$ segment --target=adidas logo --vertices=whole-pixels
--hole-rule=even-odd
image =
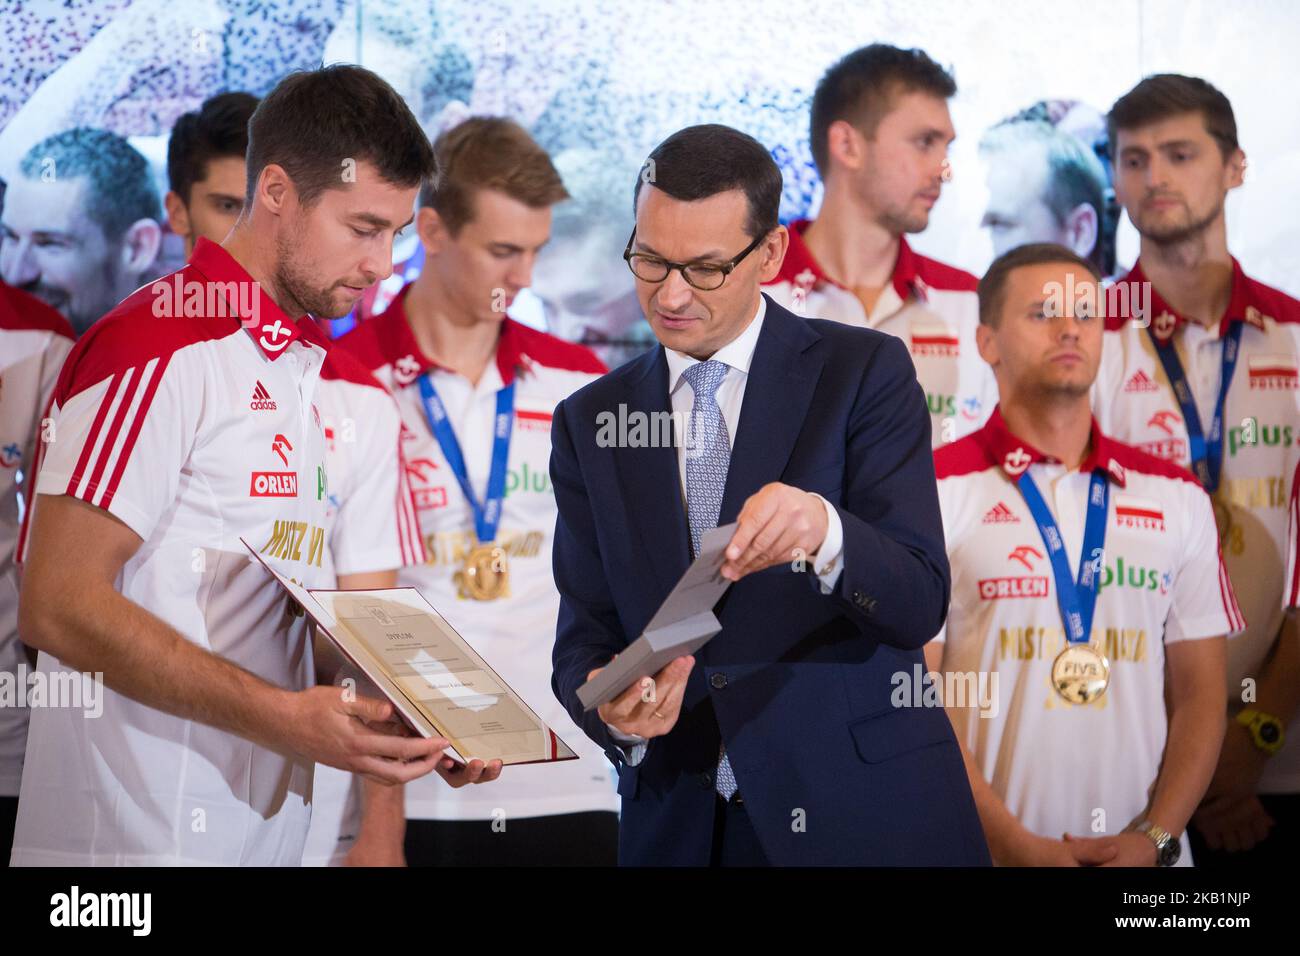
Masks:
[[[260,381],[257,381],[249,407],[253,410],[276,410],[277,406],[276,402],[272,400],[269,393]]]
[[[999,501],[996,505],[986,512],[982,520],[982,524],[1020,523],[1020,518],[1013,512],[1009,508],[1004,502]]]
[[[1140,369],[1125,383],[1123,391],[1127,393],[1142,392],[1154,392],[1160,390],[1158,385],[1144,370]]]

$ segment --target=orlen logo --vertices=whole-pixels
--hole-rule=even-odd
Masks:
[[[1028,571],[1034,571],[1034,561],[1041,560],[1044,556],[1039,550],[1032,546],[1026,545],[1019,545],[1008,556],[1008,560],[1013,560],[1022,564]]]
[[[405,463],[405,469],[408,480],[414,485],[427,485],[437,478],[435,474],[439,467],[435,460],[425,457],[411,459]],[[427,510],[445,507],[447,503],[447,494],[445,486],[433,487],[413,487],[412,496],[417,510]]]
[[[438,464],[432,459],[425,457],[411,459],[405,463],[405,468],[408,479],[420,483],[426,483],[432,479],[432,473],[438,469]]]
[[[447,503],[447,495],[445,486],[441,486],[433,488],[425,488],[413,489],[413,499],[417,510],[427,510],[445,507]]]
[[[250,497],[296,497],[298,493],[297,472],[253,472],[251,477],[250,490]]]
[[[1181,415],[1171,409],[1161,409],[1154,413],[1146,424],[1148,428],[1163,432],[1166,437],[1135,443],[1141,450],[1163,460],[1177,462],[1187,460],[1187,444],[1184,438],[1177,435],[1176,428],[1182,421]]]
[[[1171,410],[1165,409],[1156,412],[1147,422],[1147,427],[1156,428],[1171,436],[1175,434],[1174,430],[1174,426],[1181,421],[1181,417],[1175,412]]]
[[[994,600],[1008,598],[1037,598],[1046,597],[1049,592],[1048,578],[1044,576],[1010,576],[978,580],[978,589],[982,600]],[[1034,570],[1034,562],[1043,559],[1044,555],[1036,548],[1030,545],[1021,545],[1014,548],[1008,555],[1008,560],[1018,562],[1028,570]]]
[[[1049,595],[1049,582],[1046,576],[1020,576],[1016,577],[1003,577],[979,580],[978,585],[981,600],[994,600],[1012,598],[1043,598]]]
[[[281,434],[276,434],[272,443],[272,449],[282,460],[286,467],[289,465],[285,451],[293,451],[292,446],[286,437]]]

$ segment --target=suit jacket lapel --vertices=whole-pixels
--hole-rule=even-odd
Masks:
[[[733,448],[718,525],[734,521],[746,499],[766,484],[781,477],[804,423],[824,362],[822,356],[806,351],[821,338],[803,320],[777,305],[769,297],[763,325],[751,364]]]
[[[640,418],[647,423],[643,434],[646,444],[616,449],[615,455],[628,509],[665,596],[685,572],[690,560],[687,518],[683,502],[678,460],[671,427],[667,428],[667,443],[659,423],[672,420],[658,415],[671,416],[671,403],[668,391],[668,368],[662,346],[658,346],[640,360],[644,367],[629,382],[627,409],[629,424]]]
[[[763,326],[751,363],[719,517],[719,525],[734,521],[745,500],[767,483],[780,479],[805,421],[825,359],[807,350],[821,338],[801,319],[769,300]],[[639,418],[647,422],[643,444],[615,449],[615,457],[627,506],[664,595],[675,586],[690,562],[689,531],[676,448],[660,440],[656,414],[671,415],[667,362],[661,345],[637,361],[641,365],[628,381],[627,412],[629,424]]]

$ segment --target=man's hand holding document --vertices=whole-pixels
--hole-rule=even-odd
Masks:
[[[665,734],[675,725],[696,652],[722,629],[712,610],[732,582],[720,575],[726,548],[737,527],[734,523],[707,531],[701,538],[700,553],[654,615],[641,636],[603,668],[593,670],[576,694],[586,710],[597,709],[602,721],[624,735],[648,739]]]
[[[565,744],[414,588],[367,590],[305,589],[279,572],[244,542],[293,600],[342,653],[380,691],[408,727],[420,736],[447,740],[446,758],[465,767],[439,765],[438,772],[454,786],[496,776],[504,765],[577,759],[576,753]]]

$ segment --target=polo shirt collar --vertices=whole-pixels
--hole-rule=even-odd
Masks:
[[[842,289],[848,289],[827,275],[814,257],[802,236],[812,221],[800,218],[789,225],[789,242],[787,252],[780,271],[780,278],[806,290],[810,290],[819,284],[826,283]],[[911,295],[924,302],[928,288],[919,275],[919,258],[904,237],[900,236],[898,253],[890,281],[901,300],[906,301]]]
[[[424,354],[414,336],[405,307],[405,299],[411,287],[409,282],[401,290],[381,317],[369,321],[384,321],[387,327],[380,331],[384,339],[386,352],[393,357],[394,378],[397,384],[404,387],[411,384],[431,370],[452,371]],[[531,370],[533,362],[524,352],[526,335],[521,325],[508,317],[503,321],[495,351],[496,363],[503,387],[510,385],[518,374]]]
[[[234,315],[238,316],[244,329],[257,347],[272,362],[283,354],[294,341],[303,338],[328,350],[328,340],[310,315],[304,315],[295,320],[290,318],[274,301],[260,284],[220,245],[200,236],[189,264],[211,282],[218,283],[255,284],[258,296],[256,312],[258,321],[253,323],[253,310],[244,311],[242,306],[247,297],[237,294],[227,300]]]
[[[1263,330],[1265,325],[1263,315],[1253,298],[1251,286],[1238,261],[1233,256],[1230,299],[1218,327],[1218,337],[1226,336],[1233,322],[1245,322]],[[1150,311],[1149,318],[1151,331],[1160,342],[1168,342],[1178,329],[1187,324],[1195,324],[1172,308],[1160,295],[1153,285],[1149,284],[1150,296]],[[1121,282],[1131,284],[1148,283],[1139,260]]]
[[[1062,464],[1059,460],[1042,452],[1013,434],[1009,429],[1001,413],[999,404],[984,427],[976,434],[990,464],[1000,468],[1014,482],[1033,464]],[[1115,443],[1101,432],[1095,417],[1091,420],[1090,452],[1078,470],[1086,474],[1098,469],[1104,470],[1110,480],[1121,488],[1126,485],[1126,471],[1118,460]]]

